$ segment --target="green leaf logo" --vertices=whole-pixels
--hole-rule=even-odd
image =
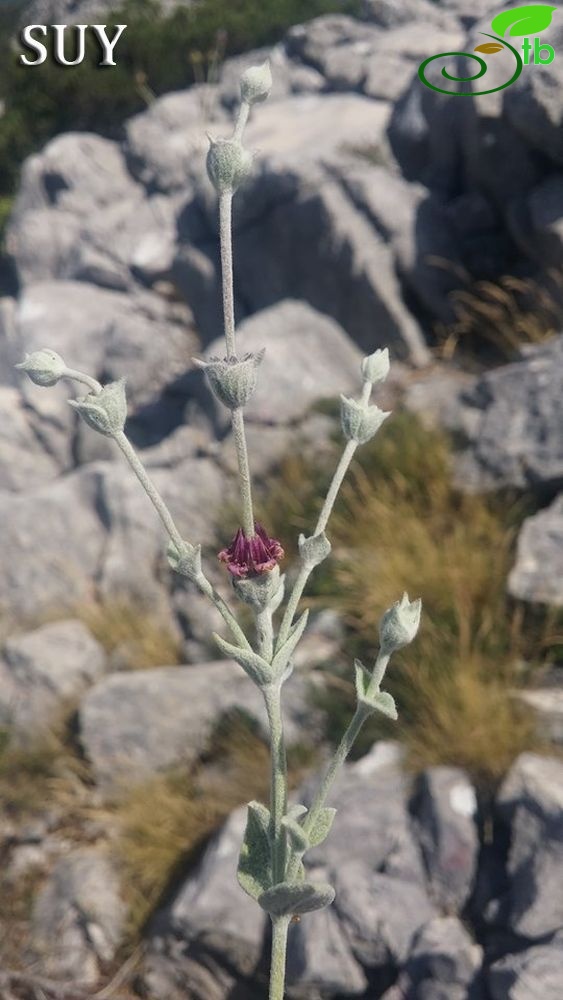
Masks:
[[[491,23],[492,30],[501,36],[525,36],[539,33],[551,25],[553,11],[557,9],[555,6],[543,5],[528,5],[505,11],[496,16]]]

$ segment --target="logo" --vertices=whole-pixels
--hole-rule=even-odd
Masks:
[[[491,22],[492,31],[497,34],[480,33],[489,40],[477,45],[472,53],[464,52],[448,52],[431,56],[422,62],[418,71],[419,78],[425,86],[436,92],[452,96],[479,96],[502,90],[514,83],[520,75],[524,66],[529,64],[546,65],[553,61],[555,54],[553,47],[536,37],[532,42],[528,36],[538,34],[550,26],[555,6],[541,4],[518,7],[499,13]],[[469,84],[482,78],[487,73],[488,65],[484,58],[476,53],[492,56],[504,50],[509,51],[515,59],[515,67],[511,77],[505,83],[483,90],[448,90],[436,85],[429,80],[426,75],[428,67],[437,60],[441,60],[453,57],[462,57],[478,62],[479,68],[474,74],[467,76],[456,76],[450,73],[446,67],[442,67],[441,74],[443,78],[456,84]],[[506,39],[506,35],[513,37],[525,36],[521,46],[522,54]]]

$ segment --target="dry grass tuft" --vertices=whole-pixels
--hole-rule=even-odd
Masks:
[[[143,607],[127,601],[116,602],[94,603],[77,608],[74,615],[86,625],[108,653],[118,655],[120,669],[144,669],[161,666],[174,666],[182,663],[181,646],[179,640],[163,622],[161,618]]]
[[[465,274],[466,287],[451,293],[450,298],[456,317],[453,324],[437,326],[437,333],[442,355],[450,359],[459,348],[474,351],[484,344],[493,350],[502,359],[512,359],[518,355],[522,346],[540,343],[548,339],[560,330],[563,316],[563,301],[562,297],[563,271],[550,269],[543,280],[525,279],[506,275],[495,281],[470,282]],[[447,262],[436,261],[437,266],[446,266]]]

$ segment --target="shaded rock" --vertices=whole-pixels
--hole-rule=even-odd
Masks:
[[[75,985],[94,985],[99,978],[101,967],[112,960],[120,943],[124,929],[125,907],[120,898],[116,873],[106,858],[94,851],[83,849],[72,853],[58,862],[36,900],[33,913],[31,935],[31,949],[40,973],[52,978],[71,981]]]
[[[410,411],[416,413],[425,426],[432,428],[443,428],[465,440],[474,438],[480,417],[479,411],[473,407],[464,404],[464,394],[474,386],[474,377],[455,368],[442,365],[426,373],[425,372],[405,386],[402,401],[404,406]]]
[[[521,755],[513,766],[501,788],[497,803],[498,815],[510,829],[510,850],[508,860],[509,885],[506,895],[500,902],[497,919],[521,937],[533,940],[545,937],[563,928],[563,900],[560,890],[560,875],[563,863],[563,763],[556,759],[546,758],[530,753]]]
[[[547,941],[528,948],[516,954],[509,954],[493,964],[488,973],[487,982],[492,1000],[560,1000],[563,989],[563,934],[559,933]]]
[[[366,968],[395,969],[406,961],[416,932],[435,915],[435,911],[423,887],[393,876],[371,871],[366,873],[365,864],[350,860],[332,874],[337,895],[334,905],[355,958]]]
[[[535,65],[533,73],[523,73],[503,95],[504,112],[511,127],[531,147],[559,167],[563,162],[563,142],[561,134],[561,127],[563,123],[563,102],[561,98],[561,85],[563,78],[560,62],[555,58],[551,64]],[[563,30],[555,17],[550,26],[543,30],[541,41],[550,43],[559,52],[563,41]]]
[[[454,917],[434,918],[423,927],[417,936],[402,975],[399,980],[399,988],[405,1000],[465,1000],[481,995],[476,981],[479,975],[482,958],[482,950],[471,938],[459,920]]]
[[[243,321],[238,331],[239,354],[259,352],[264,347],[266,352],[259,369],[257,388],[245,409],[245,417],[248,422],[277,425],[292,422],[303,416],[320,399],[339,397],[339,393],[356,391],[361,382],[360,369],[362,354],[350,341],[342,329],[329,317],[320,313],[304,302],[286,300]],[[225,347],[221,339],[209,346],[207,356],[223,356]]]
[[[420,329],[403,304],[391,254],[383,239],[343,190],[339,175],[357,156],[351,151],[365,143],[365,135],[375,144],[382,135],[387,115],[387,105],[353,94],[301,95],[263,107],[249,128],[248,143],[262,150],[256,173],[238,195],[235,214],[235,285],[239,299],[237,311],[240,318],[280,301],[290,288],[295,298],[302,299],[336,319],[359,345],[373,350],[378,330],[385,330],[385,341],[399,353],[421,362],[427,357]],[[204,182],[178,225],[188,245],[180,249],[175,268],[176,281],[193,309],[201,333],[206,342],[215,338],[217,327],[217,272],[216,201]],[[314,243],[315,253],[308,251]]]
[[[464,402],[479,411],[480,419],[474,421],[475,437],[468,452],[460,460],[457,477],[461,484],[477,489],[511,486],[541,491],[552,490],[563,482],[563,441],[560,431],[563,413],[563,336],[559,335],[542,345],[529,350],[524,360],[501,367],[483,375],[464,396]]]
[[[563,605],[563,495],[560,495],[550,506],[525,520],[518,538],[516,560],[508,578],[508,589],[510,594],[519,599],[534,603],[544,603],[559,606]]]
[[[101,677],[105,668],[105,656],[102,648],[81,621],[69,620],[45,625],[31,632],[12,637],[3,646],[0,655],[0,713],[3,724],[14,728],[21,738],[31,740],[52,721],[55,714],[68,702]]]
[[[114,674],[104,679],[84,697],[79,708],[80,739],[100,784],[117,788],[126,782],[141,781],[155,772],[182,762],[191,762],[200,755],[222,715],[237,708],[255,717],[266,730],[266,716],[262,696],[237,665],[228,660],[187,667],[168,667]],[[310,738],[315,725],[307,696],[308,680],[294,675],[284,700],[284,713],[287,739],[292,742],[306,735]]]
[[[140,204],[143,192],[128,173],[122,152],[116,143],[93,134],[67,133],[53,139],[42,152],[31,157],[25,162],[19,191],[10,220],[6,238],[9,255],[14,259],[19,279],[22,284],[48,279],[76,276],[77,254],[86,251],[89,224],[96,227],[106,211],[114,212],[116,205],[131,205],[131,212]],[[106,248],[108,254],[112,253],[111,246]]]
[[[428,876],[428,882],[432,898],[441,909],[447,912],[460,912],[472,893],[477,868],[479,849],[479,838],[476,823],[477,803],[475,790],[467,774],[457,767],[433,767],[422,774],[413,808]]]
[[[356,996],[363,995],[367,986],[367,980],[360,964],[353,956],[344,931],[333,908],[329,907],[305,916],[298,925],[290,927],[288,942],[287,975],[287,996],[293,1000],[319,1000],[337,995]],[[319,881],[323,876],[323,872],[314,872],[313,877]]]

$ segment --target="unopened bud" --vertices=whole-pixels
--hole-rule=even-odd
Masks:
[[[264,349],[258,353],[248,354],[240,360],[234,356],[221,359],[217,358],[210,358],[208,362],[196,360],[196,364],[204,370],[210,386],[216,397],[226,406],[231,409],[237,409],[246,405],[254,392],[257,382],[257,370],[264,356]]]
[[[64,360],[57,352],[45,348],[26,355],[24,361],[15,365],[16,369],[24,370],[34,384],[46,387],[54,386],[65,374],[67,370]]]
[[[421,613],[421,599],[410,602],[406,591],[400,601],[395,602],[382,616],[379,626],[380,643],[382,653],[389,654],[409,644],[415,637],[419,628]]]
[[[390,369],[389,352],[386,347],[385,349],[377,349],[374,353],[364,358],[362,362],[361,369],[364,380],[374,384],[382,382],[386,379]]]
[[[207,156],[207,170],[209,178],[219,194],[234,192],[250,172],[253,158],[251,153],[244,148],[238,140],[228,139],[214,139],[210,138],[210,146]]]
[[[357,400],[341,396],[341,423],[343,432],[346,438],[361,444],[366,443],[374,436],[390,413],[383,411],[378,406],[365,404]]]
[[[301,560],[304,565],[308,567],[313,568],[317,566],[327,558],[331,551],[331,544],[323,531],[315,536],[306,537],[302,534],[299,535],[298,543]]]
[[[272,86],[272,78],[269,60],[266,60],[263,64],[251,67],[245,71],[241,79],[241,92],[242,100],[247,102],[250,105],[265,101],[270,94]]]
[[[127,416],[127,404],[125,390],[125,379],[120,379],[103,387],[99,394],[91,393],[79,400],[69,400],[69,404],[78,411],[81,416],[91,428],[108,437],[114,437],[124,430],[125,423]]]

